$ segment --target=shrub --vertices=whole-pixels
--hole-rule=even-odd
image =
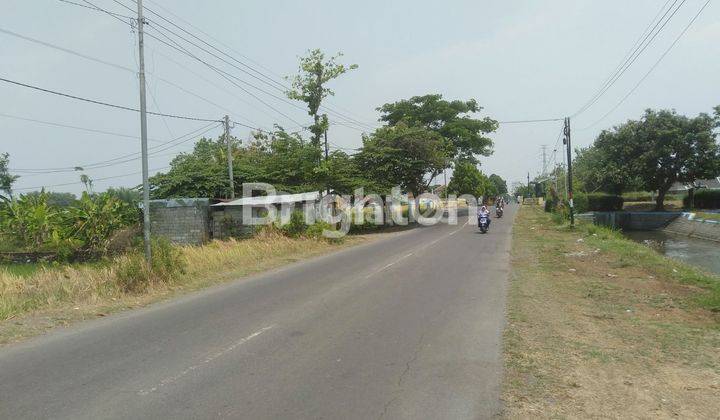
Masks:
[[[695,192],[694,203],[694,208],[701,209],[716,209],[720,208],[720,190],[708,190],[702,189]],[[690,197],[686,196],[683,200],[684,207],[689,208],[690,206]]]
[[[606,194],[604,193],[591,193],[587,195],[587,205],[589,211],[617,211],[622,210],[624,201],[622,196]]]
[[[116,280],[118,284],[124,291],[136,293],[144,291],[154,282],[171,283],[175,276],[185,274],[186,264],[179,249],[171,245],[169,241],[163,238],[153,238],[151,243],[152,261],[150,268],[146,262],[143,253],[138,250],[116,259],[117,266],[116,273]]]
[[[590,210],[588,206],[588,199],[587,194],[583,193],[575,193],[573,203],[574,201],[574,209],[575,213],[579,214],[580,213],[584,213]]]
[[[310,238],[319,239],[323,238],[323,230],[333,230],[331,225],[324,221],[317,221],[317,222],[307,227],[304,235]]]
[[[292,237],[298,237],[303,235],[306,231],[308,227],[305,222],[305,217],[303,212],[295,210],[291,213],[289,222],[286,224],[280,227],[281,231],[287,236]]]

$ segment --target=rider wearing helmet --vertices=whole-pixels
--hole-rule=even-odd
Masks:
[[[491,221],[491,220],[487,206],[483,204],[478,210],[478,215],[477,213],[478,221],[478,226],[479,224],[479,220],[481,216],[485,216],[487,218],[488,228],[489,228]]]

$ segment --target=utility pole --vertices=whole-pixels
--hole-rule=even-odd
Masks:
[[[528,171],[527,178],[527,183],[528,193],[529,197],[532,197],[532,194],[530,188],[530,174]]]
[[[448,161],[446,157],[445,166],[446,166],[443,171],[444,179],[444,194],[447,201],[448,194],[447,187],[448,187],[447,180],[447,171]]]
[[[229,181],[229,195],[230,199],[234,199],[235,197],[234,183],[233,160],[230,133],[230,128],[229,117],[227,114],[224,118],[224,126],[225,138],[227,150],[228,169]]]
[[[138,12],[138,42],[139,64],[139,85],[140,89],[141,141],[142,172],[143,184],[143,233],[145,257],[149,266],[152,260],[150,222],[150,209],[148,169],[148,152],[147,129],[146,102],[146,85],[144,63],[144,47],[143,28],[144,24],[143,11],[143,4],[142,0],[137,0]]]
[[[328,134],[328,132],[327,127],[324,132],[324,147],[325,161],[326,165],[327,165],[329,158]],[[326,178],[326,194],[329,194],[329,184]]]
[[[574,227],[574,209],[573,196],[572,173],[572,159],[570,118],[565,118],[564,133],[564,143],[567,149],[567,182],[569,207],[571,228]]]

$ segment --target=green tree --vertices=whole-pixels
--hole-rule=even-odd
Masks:
[[[663,210],[665,196],[672,185],[677,182],[692,183],[698,179],[713,177],[720,173],[720,147],[716,140],[716,134],[713,130],[718,126],[719,115],[717,109],[715,118],[703,113],[693,118],[679,115],[673,110],[647,110],[640,121],[629,121],[611,130],[603,131],[595,142],[588,163],[593,172],[606,171],[612,173],[617,184],[614,193],[636,182],[640,188],[649,191],[658,191],[656,202],[656,210]],[[583,163],[581,154],[581,173]]]
[[[491,181],[495,188],[496,195],[502,195],[507,193],[508,192],[507,185],[506,181],[501,177],[500,176],[495,174],[491,174],[489,177],[490,183]]]
[[[448,189],[451,193],[459,195],[468,194],[478,197],[487,197],[493,192],[494,186],[492,182],[478,169],[476,164],[467,160],[456,162],[453,175],[448,185]]]
[[[150,178],[151,197],[158,199],[185,197],[193,198],[204,197],[215,198],[228,197],[227,158],[223,141],[203,138],[196,143],[192,153],[183,153],[177,156],[171,161],[169,171],[165,173],[160,173]]]
[[[477,156],[489,156],[492,152],[493,141],[486,135],[495,131],[498,126],[498,122],[488,117],[480,119],[473,118],[472,114],[479,113],[482,109],[473,98],[465,102],[459,100],[449,101],[443,100],[441,94],[430,94],[422,96],[416,96],[409,99],[383,105],[377,109],[382,114],[380,120],[394,126],[402,123],[411,127],[420,126],[437,133],[445,139],[449,146],[448,151],[448,162],[454,159],[461,160],[467,160],[477,163]]]
[[[319,113],[323,100],[328,96],[333,96],[334,92],[327,87],[327,83],[345,73],[358,67],[355,63],[347,66],[336,62],[343,54],[339,53],[326,59],[325,55],[320,49],[308,50],[306,57],[300,57],[300,63],[297,75],[292,80],[292,89],[285,93],[291,99],[302,101],[308,105],[308,114],[312,117],[314,122],[310,127],[313,145],[319,148],[321,141],[321,137],[328,127],[327,115]]]
[[[417,126],[411,127],[403,124],[378,128],[372,135],[364,137],[362,150],[355,156],[358,167],[362,169],[366,182],[366,188],[375,192],[388,193],[392,187],[398,185],[416,196],[426,190],[436,176],[442,172],[446,165],[447,145],[443,137],[431,130]]]
[[[320,158],[320,150],[312,145],[305,142],[298,133],[288,133],[279,127],[272,134],[260,133],[255,133],[255,142],[248,148],[240,151],[240,163],[247,168],[254,168],[251,174],[246,174],[246,180],[265,182],[274,185],[278,190],[288,192],[300,192],[319,189],[321,184],[322,176],[318,171],[316,163]]]
[[[0,155],[0,194],[0,200],[7,201],[12,200],[12,186],[19,177],[10,174],[8,166],[9,164],[9,154],[5,153]]]

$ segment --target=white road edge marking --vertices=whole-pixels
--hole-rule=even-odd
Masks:
[[[158,389],[173,383],[177,381],[191,372],[199,368],[232,351],[241,345],[254,338],[275,327],[277,325],[274,324],[263,328],[239,340],[217,352],[207,356],[204,360],[197,364],[190,366],[179,373],[173,376],[161,380],[159,384],[149,389],[141,389],[137,395],[146,396],[158,390]]]

